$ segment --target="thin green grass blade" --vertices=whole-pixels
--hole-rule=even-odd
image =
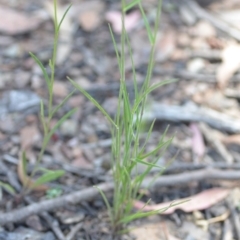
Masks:
[[[140,2],[139,4],[139,8],[141,12],[144,22],[148,35],[149,41],[151,45],[154,45],[155,43],[154,38],[154,34],[153,36],[152,31],[149,24],[148,20],[146,16],[143,8]]]
[[[35,61],[39,66],[40,67],[42,72],[44,76],[45,81],[47,85],[49,92],[50,90],[50,79],[46,71],[46,70],[41,62],[37,57],[37,56],[30,52],[29,53],[30,55]]]
[[[173,83],[179,81],[176,79],[169,79],[167,80],[162,81],[159,83],[157,83],[151,86],[147,89],[146,94],[147,95],[156,89],[167,84]]]
[[[141,159],[137,158],[136,160],[134,159],[130,160],[136,163],[140,163],[144,165],[149,166],[152,168],[155,168],[153,167],[157,168],[162,169],[163,167],[157,165],[150,162],[144,161]]]
[[[138,95],[138,91],[139,93],[138,88],[136,76],[136,71],[133,57],[132,48],[130,42],[130,40],[127,33],[126,34],[126,39],[128,47],[128,49],[131,61],[131,64],[133,76],[134,90],[135,95],[135,99],[137,99],[139,94]]]
[[[51,69],[52,71],[53,68],[52,59],[49,59],[49,66]]]
[[[138,219],[151,216],[153,215],[160,214],[164,212],[170,208],[181,204],[189,201],[190,200],[186,200],[176,203],[173,202],[168,206],[164,208],[157,210],[155,210],[147,212],[138,212],[134,214],[132,214],[123,218],[124,219],[120,220],[120,223],[125,223],[125,224],[137,219]]]
[[[58,30],[57,32],[58,23],[57,8],[57,0],[54,0],[54,24],[55,34],[55,38],[58,38]]]
[[[2,187],[8,192],[13,195],[17,194],[16,193],[15,189],[10,185],[1,181],[0,182],[0,186]]]
[[[110,219],[112,224],[114,224],[114,222],[112,214],[112,209],[108,200],[106,197],[106,196],[102,190],[96,186],[94,186],[99,192],[101,195],[105,203],[105,204],[107,207]]]
[[[56,124],[48,134],[46,138],[45,144],[48,143],[51,137],[54,133],[66,119],[70,117],[75,111],[76,113],[77,108],[75,108],[73,109],[64,115]]]
[[[118,127],[106,111],[90,94],[76,83],[71,79],[68,76],[68,79],[77,90],[78,90],[96,106],[104,115],[112,125],[116,128],[118,128]]]
[[[117,59],[119,70],[120,72],[121,70],[121,60],[119,59],[121,59],[119,55],[119,50],[118,52],[117,44],[113,33],[110,23],[109,25],[109,29],[111,36],[114,47],[115,52]]]
[[[66,103],[75,92],[77,90],[73,90],[72,92],[67,95],[59,105],[55,107],[55,108],[52,112],[51,114],[50,112],[50,119],[54,116],[57,111]]]
[[[154,90],[159,87],[164,86],[164,85],[172,83],[178,81],[176,80],[165,80],[155,84],[153,86],[149,87],[145,90],[144,90],[142,94],[139,98],[135,103],[132,109],[133,114],[135,112],[136,112],[139,107],[142,103],[146,97],[147,96]]]
[[[47,172],[38,178],[34,183],[34,184],[31,185],[32,190],[33,189],[43,184],[50,182],[59,178],[65,174],[65,171],[61,170],[57,170],[55,171],[51,171]]]
[[[60,28],[62,23],[65,18],[66,15],[72,6],[71,3],[68,8],[66,10],[59,23],[57,27],[57,32],[59,32]]]
[[[138,155],[144,154],[143,153],[148,142],[151,136],[155,122],[157,120],[153,120],[155,121],[152,121],[152,123],[148,131],[148,133],[146,138],[140,150],[139,151]]]
[[[27,176],[27,160],[26,153],[27,152],[23,151],[22,156],[23,171],[24,176]]]
[[[45,120],[44,109],[44,105],[42,99],[40,102],[40,118],[43,126],[44,134],[47,134],[47,126]]]
[[[170,139],[165,142],[158,144],[158,146],[153,150],[148,153],[138,157],[140,160],[144,159],[150,156],[154,155],[161,149],[166,146],[169,146],[172,141],[172,138]]]
[[[131,9],[140,2],[142,1],[140,0],[133,0],[132,2],[127,5],[123,8],[123,11],[126,12]]]
[[[154,40],[153,38],[154,43],[156,43],[157,33],[158,35],[159,24],[161,16],[162,2],[162,0],[158,0],[159,4],[158,2],[157,13],[157,15],[155,20],[154,33]]]
[[[148,212],[138,212],[134,214],[128,216],[124,216],[119,222],[125,224],[126,224],[135,220],[151,216],[162,213],[163,212],[167,210],[169,208],[164,208],[163,210],[159,210]]]
[[[174,157],[172,157],[167,165],[167,166],[164,166],[166,167],[162,169],[159,173],[160,174],[156,174],[156,176],[152,178],[152,181],[150,181],[147,187],[147,189],[150,188],[150,187],[157,178],[162,175],[166,168],[167,169],[169,165],[170,166],[176,157],[177,153]]]
[[[129,141],[129,136],[131,136],[132,132],[131,124],[132,122],[131,106],[127,90],[125,82],[124,82],[121,80],[120,82],[121,86],[123,89],[123,117],[125,132],[125,141],[126,146],[129,146],[130,142]]]

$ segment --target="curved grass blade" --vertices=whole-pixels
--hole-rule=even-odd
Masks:
[[[2,187],[8,192],[13,195],[17,194],[16,193],[16,192],[12,186],[8,184],[1,181],[0,182],[0,186]]]
[[[123,8],[123,11],[126,12],[131,9],[140,2],[142,1],[140,0],[135,0],[133,1],[127,5]]]
[[[149,40],[151,45],[155,44],[154,37],[152,33],[152,31],[149,24],[148,20],[146,16],[143,8],[141,4],[142,3],[139,3],[139,7],[143,18],[144,22],[148,35]]]
[[[109,202],[106,197],[104,193],[101,189],[96,186],[94,186],[97,190],[98,188],[98,190],[102,197],[107,207],[109,215],[112,225],[114,224],[114,220],[112,214],[112,209],[109,203]]]
[[[77,89],[96,106],[104,115],[113,126],[117,129],[118,129],[118,127],[106,111],[90,94],[80,86],[71,79],[72,78],[67,77],[68,79],[76,89]]]
[[[56,124],[53,128],[48,134],[46,138],[45,143],[46,144],[48,143],[51,137],[54,133],[64,121],[72,115],[77,109],[75,108],[73,109],[64,115]]]
[[[49,92],[50,90],[50,79],[46,71],[46,70],[41,62],[37,57],[37,56],[30,52],[29,53],[30,55],[35,61],[39,66],[41,69],[44,76],[44,78],[46,82],[48,89]]]
[[[57,27],[57,32],[59,32],[60,28],[62,23],[65,18],[66,15],[72,6],[73,5],[69,5],[69,6],[66,10],[59,23]]]
[[[65,171],[61,170],[56,170],[58,171],[50,171],[44,174],[35,181],[35,182],[29,187],[33,189],[39,186],[57,179],[65,174]]]
[[[76,90],[73,90],[72,92],[68,94],[58,106],[56,106],[50,115],[50,118],[52,118],[57,111],[65,104],[74,93]]]

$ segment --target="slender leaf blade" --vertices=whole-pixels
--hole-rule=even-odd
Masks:
[[[133,0],[132,2],[127,5],[123,8],[123,11],[126,12],[131,9],[140,2],[142,1],[140,0]]]
[[[69,11],[72,6],[71,4],[70,4],[64,13],[64,14],[61,19],[57,27],[57,32],[59,32],[61,25],[66,16],[66,15]]]
[[[31,186],[32,190],[33,189],[37,187],[46,183],[50,182],[59,178],[65,174],[65,171],[61,170],[57,170],[55,171],[51,171],[44,174],[37,179]]]
[[[0,186],[2,187],[8,192],[13,195],[17,194],[16,193],[15,189],[10,185],[1,181],[0,182]]]
[[[75,108],[73,109],[64,115],[56,124],[48,134],[46,138],[45,144],[46,143],[48,143],[51,137],[54,133],[61,125],[64,121],[72,115],[77,109]]]
[[[96,106],[104,115],[112,125],[116,128],[118,128],[118,127],[106,111],[90,94],[80,86],[71,79],[68,76],[68,79],[76,89],[77,89]]]
[[[72,92],[67,95],[59,105],[55,107],[55,108],[50,115],[52,118],[58,110],[66,103],[75,92],[77,90],[73,90]]]
[[[37,56],[30,52],[29,53],[30,55],[35,61],[39,66],[41,69],[44,76],[44,78],[46,82],[48,89],[49,91],[50,89],[50,79],[47,72],[42,63],[37,57]]]

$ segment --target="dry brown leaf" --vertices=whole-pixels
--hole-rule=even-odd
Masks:
[[[134,202],[134,206],[136,209],[140,209],[146,211],[161,210],[159,209],[169,208],[164,212],[160,214],[172,214],[176,209],[180,209],[185,212],[192,212],[198,210],[203,210],[208,208],[226,198],[229,193],[230,193],[230,189],[218,188],[213,188],[192,196],[188,198],[179,199],[171,202],[167,202],[154,205],[149,205],[145,206],[145,203],[140,201],[136,201]],[[178,204],[178,205],[168,208],[169,206],[174,204]]]
[[[35,191],[39,191],[40,192],[45,191],[49,189],[48,186],[44,185],[41,185],[33,188],[32,186],[33,186],[35,182],[28,176],[25,173],[23,163],[22,154],[20,154],[19,157],[18,167],[17,172],[18,170],[18,176],[21,182],[26,189],[31,189]]]
[[[166,233],[161,226],[161,223],[158,222],[158,223],[145,224],[133,229],[131,232],[131,233],[134,237],[137,240],[157,240],[161,239],[176,240],[180,240],[169,233],[168,232]]]
[[[223,49],[222,54],[222,62],[217,71],[216,76],[218,83],[218,87],[219,85],[220,89],[224,89],[227,86],[228,82],[233,75],[240,67],[240,57],[239,59],[240,53],[240,45],[238,44],[230,44]]]
[[[30,154],[32,146],[38,142],[41,136],[40,137],[40,133],[36,125],[31,125],[23,128],[20,132],[21,149],[23,152],[24,150],[27,156],[29,152]],[[22,153],[19,154],[18,171],[18,176],[21,182],[27,189],[31,189],[37,191],[45,191],[49,188],[45,185],[42,185],[32,188],[34,181],[28,176],[25,173],[23,164]]]
[[[41,139],[41,136],[39,131],[36,125],[29,125],[31,126],[27,126],[21,129],[20,134],[21,149],[24,150],[26,150],[30,148],[35,144]]]
[[[191,129],[193,134],[192,137],[192,149],[193,153],[197,155],[198,158],[202,158],[204,156],[205,152],[205,146],[203,137],[201,132],[197,124],[195,123],[191,123],[190,125],[190,129]]]
[[[10,35],[22,34],[31,31],[35,29],[40,25],[41,21],[42,20],[32,17],[28,16],[23,13],[18,12],[10,8],[5,7],[1,6],[0,9],[0,14],[1,18],[0,25],[0,32]]]

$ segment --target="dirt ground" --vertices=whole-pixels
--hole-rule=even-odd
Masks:
[[[159,159],[158,164],[167,168],[146,193],[141,201],[136,203],[136,210],[140,208],[151,198],[149,210],[165,207],[173,202],[189,201],[168,209],[165,213],[137,221],[130,224],[133,229],[130,233],[113,238],[105,205],[100,195],[93,185],[99,185],[111,200],[113,187],[110,168],[111,160],[111,131],[106,119],[81,93],[76,92],[59,111],[52,121],[52,126],[68,111],[77,106],[77,111],[68,119],[61,126],[53,135],[39,167],[65,170],[65,175],[59,179],[48,184],[48,191],[34,191],[28,194],[21,194],[23,189],[18,170],[20,154],[25,149],[27,157],[29,174],[33,168],[41,147],[43,131],[39,117],[40,98],[47,104],[47,89],[41,70],[28,53],[33,52],[43,63],[49,72],[48,62],[51,57],[54,33],[52,15],[53,1],[13,0],[0,0],[0,199],[0,240],[16,240],[110,240],[115,239],[128,240],[132,239],[141,240],[240,240],[240,191],[239,187],[240,173],[240,112],[239,108],[240,92],[240,2],[236,0],[211,1],[207,0],[163,0],[161,19],[156,46],[155,63],[151,84],[170,79],[179,80],[153,91],[149,98],[145,117],[147,124],[156,119],[154,130],[146,149],[152,150],[169,124],[168,138],[174,136],[173,142],[166,152]],[[57,58],[56,79],[53,90],[55,107],[74,89],[66,77],[70,77],[98,100],[110,115],[114,115],[116,110],[119,86],[119,74],[115,52],[108,26],[110,23],[119,45],[121,24],[120,9],[120,1],[106,0],[75,0],[69,1],[59,0],[58,11],[60,17],[71,2],[72,6],[60,30]],[[150,50],[149,42],[139,8],[135,7],[126,16],[126,24],[133,51],[133,56],[137,73],[137,81],[141,84],[145,78]],[[143,0],[142,4],[149,22],[154,23],[157,0]],[[126,61],[126,79],[130,97],[134,99],[133,80],[130,57]],[[153,170],[143,184],[143,188],[159,173]]]

